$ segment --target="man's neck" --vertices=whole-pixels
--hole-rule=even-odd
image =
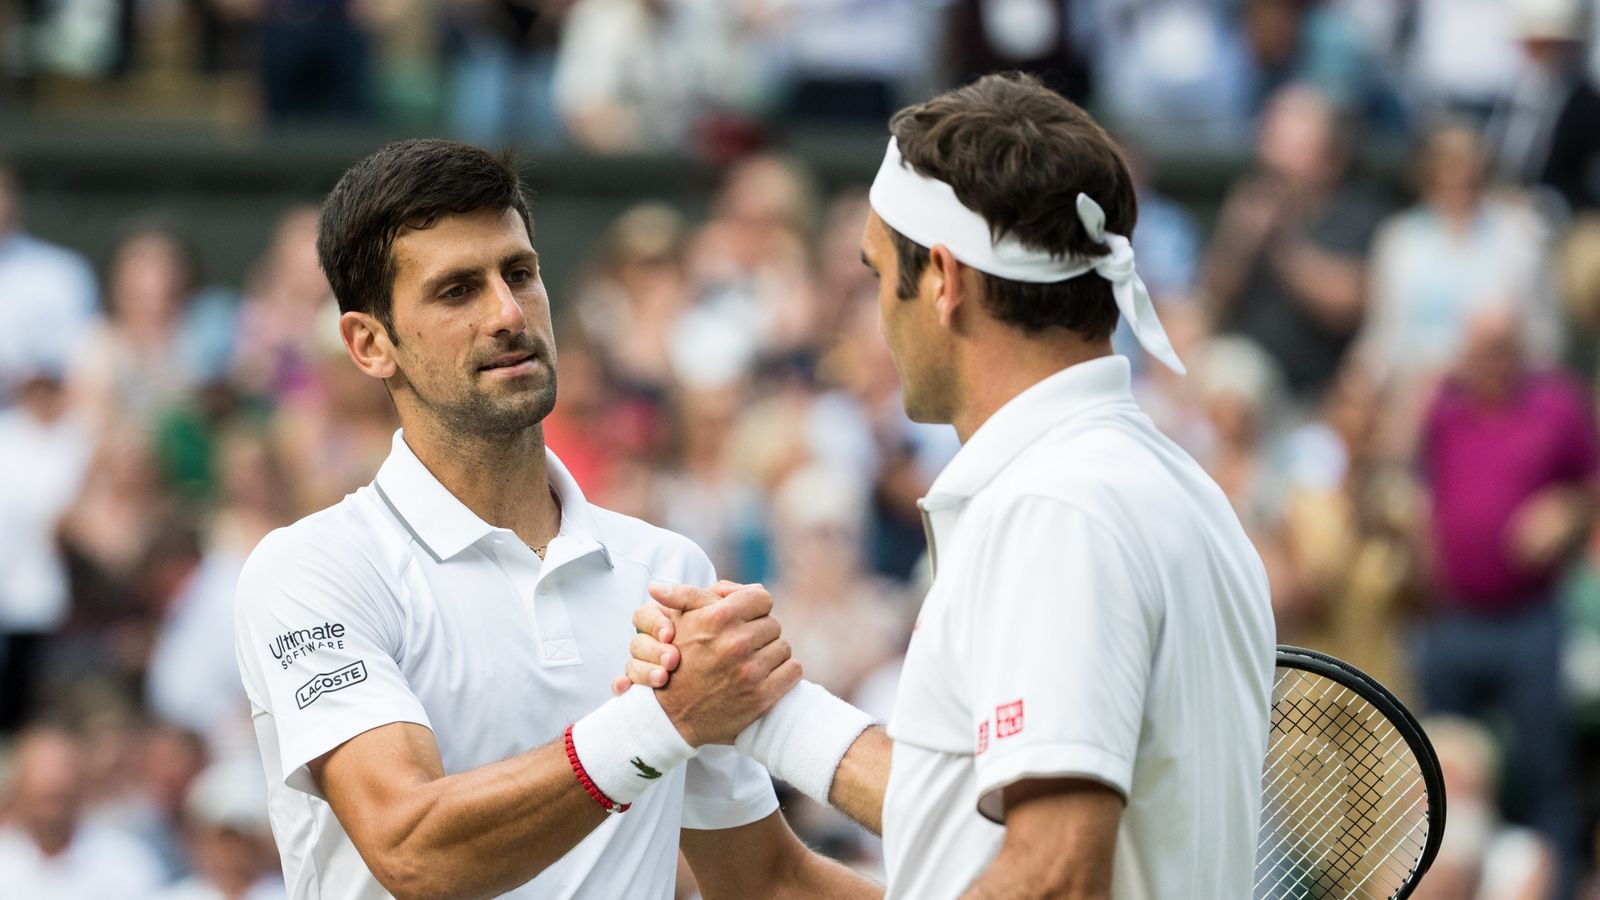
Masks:
[[[561,513],[549,484],[542,425],[536,424],[510,435],[465,434],[435,423],[406,425],[402,437],[415,455],[447,490],[487,524],[511,530],[530,547],[545,547],[559,530]]]
[[[951,420],[963,445],[997,411],[1020,393],[1072,365],[1111,355],[1110,339],[1093,342],[1070,339],[1050,341],[1018,336],[1008,340],[994,342],[975,358],[967,359],[963,397],[965,402]]]

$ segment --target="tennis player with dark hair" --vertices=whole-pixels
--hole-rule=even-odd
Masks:
[[[905,408],[914,421],[952,423],[964,445],[921,502],[936,574],[912,637],[888,731],[866,727],[861,712],[804,681],[735,742],[777,776],[883,833],[889,898],[1116,898],[1120,900],[1238,900],[1251,896],[1274,657],[1274,628],[1264,568],[1222,491],[1193,460],[1159,432],[1132,398],[1129,361],[1112,354],[1110,335],[1121,316],[1155,359],[1182,372],[1135,268],[1128,237],[1137,218],[1133,183],[1118,148],[1085,112],[1028,77],[993,75],[896,114],[885,159],[872,187],[862,256],[879,277],[880,324],[903,382]],[[755,589],[723,584],[711,591],[676,589],[637,611],[632,681],[660,685],[664,704],[701,651],[676,639],[722,603]]]
[[[680,846],[707,897],[878,898],[882,889],[807,850],[782,821],[767,773],[726,744],[800,678],[762,591],[744,591],[675,636],[695,657],[678,670],[673,697],[639,688],[610,699],[608,678],[629,651],[631,611],[654,582],[708,585],[716,579],[705,553],[683,537],[590,505],[558,458],[544,447],[541,423],[556,401],[556,351],[529,211],[518,176],[505,162],[475,148],[445,141],[407,141],[386,147],[348,170],[327,200],[319,229],[318,254],[342,310],[340,332],[354,365],[388,385],[403,426],[375,480],[334,506],[269,535],[249,558],[237,589],[236,646],[268,778],[270,818],[294,898],[454,897],[505,894],[530,898],[671,898]]]

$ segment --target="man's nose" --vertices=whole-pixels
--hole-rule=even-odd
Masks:
[[[520,333],[525,330],[527,320],[525,310],[515,291],[498,274],[491,277],[489,293],[494,305],[490,323],[495,333],[505,332]]]

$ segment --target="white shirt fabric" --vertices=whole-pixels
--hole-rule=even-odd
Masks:
[[[0,632],[53,632],[65,621],[69,607],[69,585],[65,565],[55,539],[58,521],[76,497],[87,472],[94,446],[92,429],[71,415],[47,424],[20,408],[0,411],[0,536]]]
[[[0,406],[7,404],[7,396],[23,374],[41,364],[64,368],[98,315],[99,300],[94,271],[80,254],[19,232],[0,233]]]
[[[115,829],[83,823],[78,827],[65,851],[54,857],[46,857],[29,835],[13,827],[0,828],[0,895],[10,898],[48,898],[52,900],[102,900],[113,897],[140,900],[151,897],[164,879],[161,867],[152,853],[137,840]]]
[[[1129,361],[1118,355],[1075,365],[1022,392],[981,425],[923,499],[936,574],[910,644],[889,729],[895,745],[883,816],[889,898],[932,900],[957,896],[993,861],[1002,843],[1000,791],[1016,781],[1052,777],[1090,778],[1116,789],[1127,801],[1117,836],[1112,891],[1114,900],[1234,900],[1250,896],[1274,659],[1274,630],[1265,569],[1222,492],[1192,459],[1158,431],[1131,396]]]
[[[509,530],[489,526],[458,501],[419,461],[397,431],[392,451],[374,481],[334,506],[269,535],[251,555],[240,578],[236,617],[236,646],[267,776],[270,818],[291,897],[327,900],[386,897],[311,779],[305,765],[356,735],[388,723],[409,721],[432,729],[447,774],[475,769],[560,739],[567,725],[610,699],[609,685],[629,657],[632,610],[644,600],[650,580],[710,585],[716,578],[704,552],[679,535],[588,504],[560,460],[548,452],[549,479],[562,505],[562,525],[543,562]],[[752,823],[778,808],[767,773],[729,748],[708,748],[649,788],[626,814],[611,817],[541,875],[506,896],[529,898],[669,898],[673,892],[680,828],[721,829]]]

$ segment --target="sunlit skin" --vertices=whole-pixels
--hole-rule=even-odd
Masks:
[[[953,307],[939,302],[945,273],[933,260],[919,279],[917,295],[908,299],[898,296],[899,274],[898,260],[888,229],[874,211],[869,214],[862,241],[862,260],[878,277],[879,326],[901,378],[904,405],[908,416],[914,421],[926,423],[950,423],[959,404],[950,369],[953,336],[947,330]],[[937,248],[941,256],[949,256],[942,246]]]
[[[402,230],[392,246],[396,272],[392,295],[393,336],[370,313],[346,312],[339,325],[351,359],[363,373],[386,380],[401,419],[407,444],[435,476],[483,520],[511,529],[531,546],[545,546],[559,527],[559,511],[547,491],[507,491],[506,486],[546,482],[542,424],[556,400],[556,355],[548,296],[540,276],[538,256],[519,214],[507,208],[441,216],[427,228]]]
[[[1112,353],[1110,337],[1094,340],[1057,326],[1033,334],[994,318],[985,309],[981,300],[982,280],[977,271],[959,262],[945,245],[934,244],[914,297],[903,299],[896,295],[899,279],[898,261],[888,229],[874,211],[869,215],[862,239],[862,260],[878,277],[879,325],[901,379],[905,411],[912,421],[953,425],[964,444],[998,408],[1029,387],[1071,365]]]

